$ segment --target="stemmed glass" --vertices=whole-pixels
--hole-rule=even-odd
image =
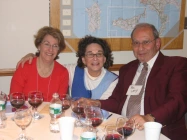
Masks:
[[[119,134],[116,130],[116,126],[114,125],[109,124],[105,126],[105,134],[103,138],[103,140],[122,140],[123,139],[121,134]]]
[[[79,120],[76,120],[75,126],[78,127],[84,126],[83,125],[80,121],[80,117],[83,116],[84,116],[84,110],[85,102],[83,98],[77,97],[73,97],[71,100],[71,108],[72,110],[76,115],[78,119]]]
[[[64,114],[66,110],[70,108],[71,104],[71,99],[69,95],[67,94],[63,94],[61,100],[62,98],[62,109],[63,113],[61,114]]]
[[[28,101],[29,103],[32,107],[34,111],[33,118],[36,120],[41,119],[43,116],[39,114],[37,110],[38,106],[40,106],[41,105],[43,101],[43,97],[42,92],[38,91],[31,91],[30,93],[29,91],[28,97]]]
[[[29,109],[23,108],[19,109],[18,108],[15,112],[14,116],[14,120],[17,126],[21,128],[22,130],[22,132],[17,140],[32,140],[32,138],[25,135],[27,134],[25,132],[26,126],[27,128],[30,124],[32,119],[32,115]]]
[[[90,120],[94,130],[96,132],[96,136],[98,140],[97,134],[98,130],[97,128],[103,121],[103,116],[102,111],[100,107],[96,106],[87,105],[86,107],[85,105],[84,111],[86,118],[87,121]]]
[[[11,93],[10,96],[10,101],[11,105],[16,109],[14,111],[20,108],[24,105],[25,101],[25,97],[24,93],[20,92],[13,92],[15,93]]]
[[[122,135],[124,140],[126,140],[128,136],[130,136],[135,130],[135,123],[133,119],[123,118],[125,117],[119,117],[117,120],[116,125],[116,129],[118,133]]]
[[[5,122],[6,118],[5,113],[5,109],[7,98],[6,94],[2,92],[0,92],[0,129],[3,128],[5,128],[6,124]]]

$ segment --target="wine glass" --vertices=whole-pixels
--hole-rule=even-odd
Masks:
[[[116,130],[116,126],[111,124],[107,124],[109,125],[106,125],[104,130],[105,132],[105,134],[103,138],[101,139],[106,140],[122,140],[123,139],[122,135],[117,132]]]
[[[125,117],[119,117],[117,120],[116,125],[116,129],[119,134],[123,135],[124,140],[126,140],[128,136],[129,136],[134,132],[135,128],[135,123],[133,119],[123,118]]]
[[[14,120],[17,126],[21,128],[22,130],[22,132],[17,140],[32,140],[32,138],[27,136],[26,135],[25,128],[29,126],[32,120],[32,115],[29,109],[27,108],[20,108],[22,109],[17,109],[15,112],[14,116]]]
[[[25,97],[24,93],[20,92],[13,92],[15,93],[11,93],[10,96],[10,101],[11,105],[15,108],[12,108],[12,110],[13,112],[22,107],[23,107],[23,106],[25,102]],[[13,116],[11,119],[14,121],[14,120]]]
[[[62,109],[63,113],[61,114],[64,114],[66,110],[70,108],[71,104],[71,99],[69,95],[67,94],[63,94],[61,100],[62,98]]]
[[[96,133],[97,140],[98,139],[97,135],[98,131],[97,127],[103,122],[103,116],[102,111],[100,107],[96,106],[87,105],[86,107],[85,105],[84,111],[86,118],[86,120],[90,120],[92,123],[93,128],[96,130],[94,130]]]
[[[11,93],[10,96],[10,102],[11,104],[15,109],[12,110],[14,111],[20,108],[24,105],[25,101],[25,97],[24,93],[20,92],[13,92],[15,93]]]
[[[29,103],[32,107],[34,111],[33,118],[36,120],[41,119],[43,116],[39,114],[37,110],[38,106],[40,106],[41,105],[43,101],[43,97],[42,92],[38,91],[31,91],[30,93],[29,91],[28,97],[28,101]]]
[[[80,117],[83,116],[84,116],[84,112],[85,100],[83,98],[77,97],[73,97],[71,100],[71,108],[72,110],[76,115],[78,119],[79,120],[76,120],[75,126],[78,127],[82,127],[83,125],[80,121]]]

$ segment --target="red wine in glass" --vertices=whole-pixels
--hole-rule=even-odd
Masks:
[[[123,137],[128,137],[129,136],[133,133],[133,129],[131,127],[127,127],[125,126],[117,129],[118,133],[120,133],[120,134],[125,136]]]
[[[93,128],[94,127],[95,127],[99,126],[102,122],[103,120],[100,118],[91,118]]]
[[[29,104],[35,108],[36,108],[42,104],[43,100],[44,99],[40,100],[42,99],[35,99],[33,100],[32,98],[30,101],[29,99]]]
[[[125,139],[133,133],[135,129],[135,125],[133,124],[135,124],[133,119],[123,118],[125,117],[120,117],[117,119],[116,128],[117,132],[123,136],[124,138]]]
[[[12,99],[10,102],[12,106],[16,108],[17,109],[18,109],[24,105],[25,101],[24,99]]]
[[[62,110],[64,111],[70,108],[71,103],[70,98],[71,97],[67,94],[63,94],[62,97]]]
[[[37,110],[38,106],[40,106],[42,104],[43,100],[43,96],[42,92],[38,91],[32,91],[28,93],[28,100],[29,104],[33,107],[34,115],[33,113],[33,118],[36,120],[41,119],[43,116],[39,114]]]
[[[104,130],[105,134],[103,138],[103,140],[123,140],[123,136],[119,134],[116,130],[116,125],[108,124],[106,125]]]
[[[121,140],[122,138],[122,136],[118,134],[108,134],[105,136],[105,140]]]
[[[12,108],[12,110],[14,113],[17,109],[22,108],[25,102],[25,97],[23,93],[21,92],[13,92],[15,93],[11,93],[10,96],[10,101],[11,105],[15,108]],[[11,119],[14,120],[14,118]]]
[[[75,107],[71,110],[78,115],[84,114],[84,108],[82,107],[76,106],[78,107]]]
[[[97,132],[100,131],[96,128],[102,123],[103,119],[103,115],[100,107],[96,106],[89,105],[85,106],[84,111],[84,112],[86,116],[86,119],[91,121],[92,123],[93,128],[96,133],[96,137],[97,136]]]
[[[70,108],[70,105],[62,105],[62,110],[66,110]]]
[[[23,93],[21,92],[13,92],[15,93],[11,93],[10,96],[10,102],[13,107],[16,108],[15,110],[20,108],[24,105],[25,101],[25,97]]]
[[[86,118],[91,120],[93,128],[94,127],[96,127],[100,125],[103,121],[103,115],[101,110],[100,107],[94,106],[86,106],[84,110],[85,114],[86,114]]]
[[[80,117],[81,117],[83,113],[84,115],[84,111],[85,101],[83,98],[77,97],[73,97],[71,100],[71,107],[72,111],[76,114],[77,120],[75,124],[76,127],[80,127],[83,126],[82,122],[80,121]]]

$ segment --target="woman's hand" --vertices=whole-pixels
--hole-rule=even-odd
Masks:
[[[101,104],[99,100],[95,100],[86,98],[82,98],[79,100],[85,100],[83,101],[87,104],[85,105],[94,106],[101,107]]]
[[[32,60],[35,56],[33,53],[30,53],[21,58],[21,60],[17,63],[16,68],[17,69],[20,65],[21,63],[21,67],[23,67],[25,62],[28,61],[29,61],[29,64],[31,64]]]

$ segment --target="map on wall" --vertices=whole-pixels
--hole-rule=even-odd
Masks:
[[[137,24],[143,22],[147,22],[153,24],[157,28],[159,32],[161,37],[174,37],[178,35],[180,31],[179,30],[180,20],[181,4],[181,0],[61,0],[61,22],[60,27],[66,39],[67,38],[81,38],[88,34],[91,35],[103,38],[129,38],[133,28]]]
[[[65,38],[66,48],[64,52],[77,52],[77,45],[80,39],[86,35],[90,35],[102,38],[106,40],[110,45],[112,51],[132,51],[132,43],[130,37],[131,32],[135,25],[139,23],[146,22],[153,24],[158,30],[161,38],[162,44],[161,49],[182,49],[183,47],[184,30],[185,8],[186,0],[50,0],[50,26],[58,28],[62,31]]]

